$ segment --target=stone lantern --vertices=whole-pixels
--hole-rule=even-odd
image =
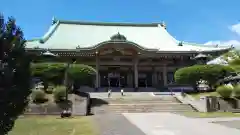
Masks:
[[[210,56],[202,53],[199,53],[198,55],[193,58],[193,60],[195,60],[197,64],[206,64],[208,60],[209,57]]]

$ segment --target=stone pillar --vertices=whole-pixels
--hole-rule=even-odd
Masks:
[[[163,76],[164,86],[167,86],[167,68],[165,64],[163,67]]]
[[[134,84],[135,88],[138,88],[138,58],[136,57],[134,61]]]
[[[99,83],[100,76],[99,75],[99,59],[97,54],[96,57],[96,73],[95,84],[95,88],[99,88],[100,84]]]

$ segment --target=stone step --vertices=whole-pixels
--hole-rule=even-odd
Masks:
[[[107,110],[112,111],[126,111],[124,110],[131,111],[138,111],[153,110],[160,110],[158,111],[165,110],[192,110],[192,108],[172,108],[168,107],[170,108],[134,108],[130,109],[118,108],[110,108]]]
[[[156,110],[109,110],[111,111],[107,110],[102,110],[94,111],[94,114],[98,114],[109,113],[143,113],[158,112],[177,112],[175,113],[180,112],[196,112],[192,109],[160,109]]]
[[[139,103],[137,104],[108,104],[109,107],[164,107],[173,106],[171,107],[180,106],[189,106],[188,104],[174,103],[150,103],[152,104],[146,103]]]
[[[96,114],[97,113],[133,113],[156,112],[192,112],[196,111],[189,105],[185,104],[179,104],[174,103],[176,104],[166,104],[150,105],[152,104],[146,105],[111,105],[107,105],[99,107],[97,107],[93,108],[93,112]]]
[[[122,109],[118,108],[120,109],[112,108],[107,109],[105,110],[112,111],[126,111],[124,110],[131,111],[138,111],[142,112],[140,111],[151,110],[156,110],[154,111],[158,110],[160,111],[163,110],[192,110],[192,108],[144,108],[130,109],[126,109],[120,108]]]
[[[150,104],[171,104],[171,103],[175,104],[179,104],[179,102],[173,102],[169,101],[157,102],[158,101],[154,102],[148,101],[144,102],[142,101],[140,102],[135,101],[131,102],[107,102],[108,105],[119,105],[117,104],[122,105],[142,105],[147,104],[145,105]]]
[[[105,98],[107,99],[103,99],[101,100],[112,101],[179,101],[175,98]]]
[[[170,110],[164,109],[166,110],[140,110],[142,111],[134,110],[116,110],[110,112],[121,113],[138,113],[153,112],[193,112],[195,111],[183,110]]]
[[[166,99],[162,98],[149,98],[141,99],[135,98],[137,99],[130,98],[132,99],[128,99],[124,98],[126,99],[101,99],[103,100],[110,103],[125,102],[129,103],[132,102],[136,103],[137,102],[178,102],[179,104],[179,101],[175,98],[164,98]]]
[[[102,106],[96,106],[92,108],[92,110],[94,114],[103,113],[137,113],[156,112],[194,112],[195,110],[190,105],[181,103],[174,96],[170,95],[162,95],[158,96],[144,96],[140,97],[135,96],[128,98],[129,97],[113,98],[103,98],[99,99],[109,104],[102,104]],[[100,101],[96,100],[94,101],[97,103]]]
[[[118,110],[134,110],[138,111],[147,110],[190,110],[193,108],[188,107],[190,108],[186,107],[185,108],[181,108],[177,107],[179,108],[173,107],[175,108],[171,107],[167,107],[169,108],[110,108],[107,110],[115,110],[113,111]]]
[[[175,103],[169,102],[169,103],[155,102],[156,103],[152,102],[150,105],[150,103],[146,103],[142,102],[143,103],[134,104],[136,103],[129,103],[125,104],[124,102],[124,104],[120,103],[116,103],[112,104],[114,103],[108,104],[108,106],[154,106],[158,105],[156,106],[161,105],[165,105],[163,106],[167,105],[165,106],[181,105],[189,105],[187,104],[179,103]]]

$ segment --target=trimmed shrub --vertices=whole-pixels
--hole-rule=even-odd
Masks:
[[[225,85],[221,85],[223,86],[219,86],[216,90],[221,97],[226,98],[226,99],[231,97],[232,96],[233,88],[230,88],[232,87]]]
[[[48,87],[45,91],[45,93],[50,94],[52,94],[54,89],[54,86],[48,86]]]
[[[63,83],[64,75],[66,68],[66,63],[35,63],[33,64],[32,65],[32,76],[37,77],[38,77],[46,83],[44,84],[48,84],[51,83],[56,85],[60,85]],[[90,66],[85,65],[81,64],[71,64],[71,65],[68,70],[68,76],[71,81],[75,82],[80,85],[84,85],[91,86],[93,83],[93,78],[96,71],[95,70],[95,69]]]
[[[55,102],[59,102],[67,100],[66,99],[66,87],[64,86],[58,86],[53,90],[53,94]]]
[[[228,66],[218,65],[195,65],[193,66],[187,67],[179,69],[176,71],[174,76],[176,83],[181,84],[189,84],[193,86],[196,86],[197,81],[201,80],[199,79],[206,80],[211,86],[215,85],[220,78],[223,78],[227,76],[235,70]]]
[[[238,86],[234,87],[233,93],[234,97],[239,98],[240,98],[240,85],[236,85]]]
[[[240,65],[240,58],[237,58],[229,62],[230,65]]]
[[[38,77],[45,83],[59,84],[63,83],[62,82],[62,80],[64,76],[65,69],[66,67],[64,63],[35,63],[31,65],[32,71],[32,76],[37,77]]]
[[[43,103],[48,101],[48,100],[44,91],[43,90],[35,89],[37,90],[33,90],[31,96],[33,102],[36,103]]]
[[[75,82],[76,83],[80,85],[90,86],[94,83],[95,73],[96,73],[95,69],[90,66],[81,64],[72,64],[68,71],[69,78]]]

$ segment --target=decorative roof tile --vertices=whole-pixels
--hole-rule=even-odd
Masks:
[[[111,36],[110,40],[113,41],[126,41],[128,39],[123,35],[121,35],[118,31],[118,33],[112,36]]]

